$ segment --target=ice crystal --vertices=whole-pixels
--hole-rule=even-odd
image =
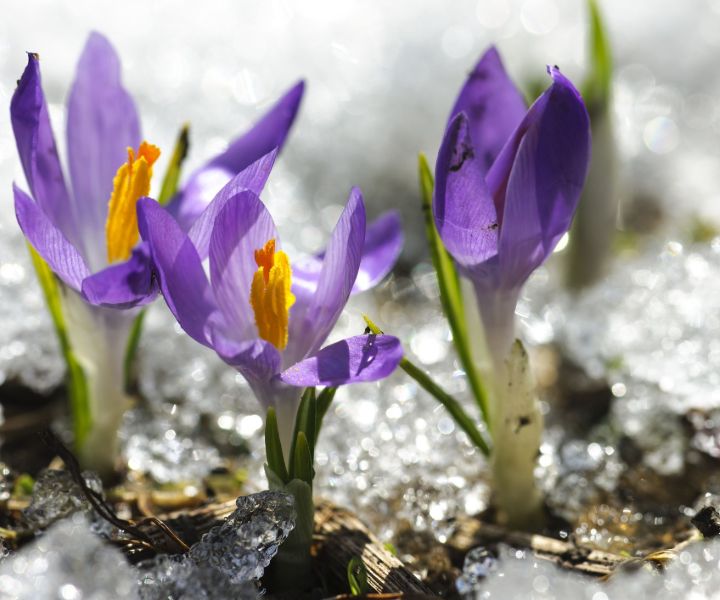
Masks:
[[[139,565],[139,591],[141,600],[224,600],[228,598],[239,600],[250,600],[258,597],[258,588],[255,583],[248,581],[235,582],[230,580],[227,575],[210,566],[200,566],[190,558],[161,555],[154,559]]]
[[[259,589],[257,583],[272,559],[295,525],[295,510],[292,496],[279,492],[262,492],[257,494],[240,497],[236,503],[237,508],[222,524],[213,528],[196,543],[185,557],[173,557],[161,556],[140,565],[140,591],[143,600],[177,600],[181,599],[206,600],[223,600],[230,597],[244,600],[257,597]]]
[[[111,547],[91,532],[88,522],[81,518],[63,520],[53,525],[37,540],[17,553],[4,559],[0,564],[0,600],[35,600],[39,599],[78,600],[84,599],[101,600],[134,600],[138,598],[136,581],[133,571],[119,551]]]
[[[270,491],[237,498],[237,509],[220,525],[215,527],[203,536],[201,540],[190,549],[189,557],[199,565],[212,567],[223,573],[233,582],[257,580],[263,575],[264,570],[277,553],[279,547],[295,526],[295,512],[293,496],[283,493]]]
[[[94,514],[92,507],[80,487],[74,480],[70,472],[65,470],[44,469],[38,476],[35,482],[29,506],[23,512],[24,518],[32,527],[42,529],[57,521],[77,512],[81,512],[92,518]],[[103,493],[102,484],[98,476],[94,473],[87,471],[82,474],[85,481],[89,488],[98,493]]]

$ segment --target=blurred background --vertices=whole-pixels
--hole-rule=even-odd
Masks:
[[[188,167],[198,165],[244,129],[292,83],[302,77],[308,84],[304,105],[267,193],[285,238],[301,251],[313,251],[321,246],[353,184],[361,186],[373,216],[388,206],[400,207],[407,221],[408,242],[402,266],[406,269],[423,255],[415,159],[421,150],[433,161],[446,119],[462,80],[489,43],[498,45],[512,78],[524,89],[546,84],[545,65],[554,63],[579,84],[586,70],[587,5],[576,0],[512,0],[380,2],[302,0],[171,2],[3,1],[4,17],[0,23],[0,100],[6,107],[25,62],[24,50],[39,52],[57,138],[64,138],[64,105],[79,53],[89,31],[95,29],[109,36],[122,58],[125,83],[138,102],[145,137],[165,150],[165,161],[181,123],[191,123],[191,150]],[[720,222],[720,199],[715,185],[720,168],[720,75],[716,65],[720,44],[720,1],[708,0],[635,2],[600,0],[616,62],[614,93],[618,140],[623,158],[627,203],[640,197],[644,211],[659,202],[672,217],[664,222],[675,231],[699,215]],[[23,181],[5,109],[0,118],[0,179],[8,192],[0,207],[3,235],[17,236],[9,190],[11,180]]]

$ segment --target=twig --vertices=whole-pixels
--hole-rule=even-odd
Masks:
[[[147,517],[138,523],[138,527],[141,525],[153,525],[162,531],[165,535],[176,543],[179,547],[181,552],[186,552],[190,550],[190,546],[183,541],[176,532],[163,521],[156,517]]]
[[[88,501],[98,514],[117,528],[135,537],[145,545],[149,545],[157,552],[163,552],[162,548],[157,547],[150,536],[130,521],[120,519],[109,506],[101,495],[93,490],[87,485],[76,457],[51,430],[47,429],[40,434],[42,441],[60,456],[74,480],[80,488]],[[142,521],[146,523],[151,523],[157,527],[169,538],[179,545],[183,552],[190,549],[175,532],[159,519],[153,517]]]
[[[626,557],[606,552],[579,547],[569,542],[531,533],[511,531],[496,525],[486,523],[474,518],[466,517],[459,520],[457,529],[448,542],[448,546],[453,550],[463,555],[475,546],[490,542],[502,542],[514,547],[531,549],[537,557],[551,561],[560,566],[594,576],[606,576],[611,574],[618,565],[626,561]]]

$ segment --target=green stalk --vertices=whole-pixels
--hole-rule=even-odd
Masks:
[[[425,227],[432,261],[438,279],[441,303],[452,333],[455,348],[468,380],[473,395],[479,407],[486,425],[491,428],[488,394],[480,378],[474,363],[469,342],[458,273],[452,259],[442,243],[433,218],[432,205],[434,182],[425,156],[421,153],[419,157],[419,175]]]
[[[475,446],[486,456],[490,456],[490,448],[482,434],[458,401],[446,392],[428,375],[419,367],[404,357],[400,362],[399,366],[424,389],[440,402],[450,414],[455,421],[468,436]],[[372,334],[380,335],[383,333],[369,317],[363,316]]]
[[[275,475],[275,479],[279,480],[283,485],[289,481],[289,477],[283,456],[282,446],[279,434],[275,409],[271,407],[267,410],[266,420],[265,435],[266,459],[269,470]]]
[[[611,50],[609,41],[600,11],[597,4],[596,0],[588,0],[588,6],[590,21],[590,72],[582,87],[582,95],[588,105],[588,108],[592,115],[600,107],[607,107],[610,99],[613,66]]]
[[[488,444],[469,416],[464,410],[458,401],[451,396],[436,384],[424,371],[407,359],[403,358],[400,363],[400,367],[424,389],[439,401],[446,409],[455,421],[468,436],[477,448],[486,456],[490,456],[490,449]]]
[[[371,590],[368,583],[367,569],[362,559],[358,556],[353,556],[348,563],[347,570],[348,585],[349,585],[351,596],[358,596],[370,594]]]
[[[137,380],[136,357],[142,332],[142,328],[146,312],[146,309],[142,309],[135,319],[132,326],[128,340],[124,361],[124,377],[126,390],[133,393],[137,391]]]
[[[174,197],[177,192],[183,163],[189,151],[189,124],[185,123],[182,127],[178,135],[168,167],[163,180],[160,193],[157,200],[161,205],[165,205]]]
[[[325,416],[333,400],[337,390],[337,387],[326,387],[317,395],[316,412],[316,423],[315,425],[316,437],[318,436]]]
[[[83,370],[72,351],[63,314],[58,281],[49,266],[32,246],[28,244],[31,259],[44,295],[60,345],[60,349],[67,366],[67,379],[68,393],[72,416],[76,451],[81,448],[92,426],[92,416],[90,412],[87,383]]]
[[[310,552],[314,527],[313,481],[314,477],[314,450],[319,433],[320,423],[334,395],[334,388],[327,388],[318,395],[315,388],[307,388],[303,394],[295,419],[294,434],[288,461],[286,465],[279,433],[275,408],[271,407],[267,410],[265,437],[267,463],[265,469],[270,489],[292,494],[295,502],[296,526],[280,548],[268,571],[266,581],[273,592],[298,592],[311,588],[313,583],[312,561]]]
[[[302,433],[313,457],[316,437],[316,408],[317,404],[316,389],[313,387],[309,387],[304,391],[295,419],[295,426],[292,438],[292,442],[289,455],[291,458],[289,466],[289,473],[290,479],[297,477],[297,473],[295,469],[295,460],[298,450],[297,443]],[[312,478],[307,482],[312,484]]]
[[[285,482],[266,465],[265,469],[268,480],[269,489],[275,491],[281,491],[292,495],[295,503],[296,517],[295,527],[285,541],[279,548],[278,552],[266,573],[265,582],[273,593],[292,592],[297,593],[311,588],[313,583],[312,561],[310,552],[314,527],[314,506],[312,488],[307,482],[300,479],[295,479]]]
[[[591,164],[570,233],[567,256],[566,284],[575,291],[583,289],[600,280],[606,272],[610,262],[616,232],[619,201],[617,152],[611,103],[612,59],[609,41],[597,3],[593,0],[588,0],[590,39],[589,56],[590,60],[589,73],[581,87],[591,120],[592,146]]]

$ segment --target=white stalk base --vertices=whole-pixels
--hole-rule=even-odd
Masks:
[[[542,496],[536,485],[534,474],[543,428],[543,419],[535,394],[535,388],[527,354],[521,342],[517,339],[512,346],[510,353],[503,365],[496,368],[494,392],[492,400],[492,423],[493,452],[491,459],[495,499],[499,522],[515,529],[532,528],[542,522]]]
[[[61,285],[61,291],[63,315],[65,319],[69,341],[74,355],[81,367],[86,381],[91,424],[89,433],[76,450],[82,467],[96,472],[104,479],[112,474],[116,465],[119,447],[117,434],[124,414],[131,404],[131,398],[126,394],[125,385],[124,360],[130,331],[137,311],[106,308],[89,305],[73,290]]]

